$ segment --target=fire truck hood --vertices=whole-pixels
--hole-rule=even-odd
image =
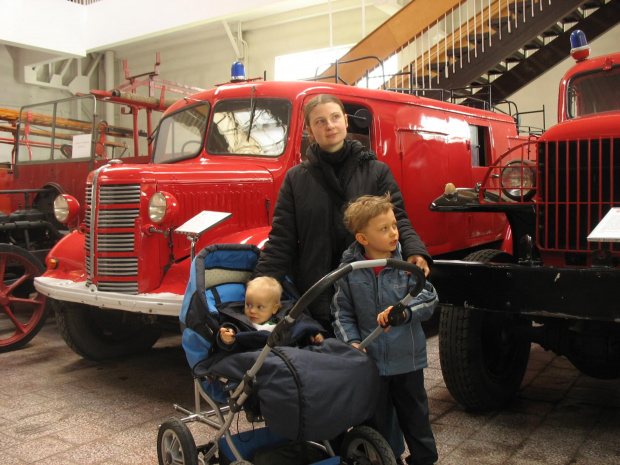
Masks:
[[[270,169],[258,164],[226,161],[218,162],[209,161],[200,163],[184,164],[159,164],[137,165],[113,164],[104,166],[98,173],[98,182],[139,183],[143,181],[150,182],[180,183],[189,182],[231,182],[240,181],[263,182],[273,182],[273,175]],[[89,174],[88,181],[92,182],[96,171]]]
[[[617,124],[620,118],[620,112],[615,111],[613,112],[601,113],[580,117],[557,124],[544,133],[539,140],[543,141],[566,140],[619,137],[620,133],[620,129]]]

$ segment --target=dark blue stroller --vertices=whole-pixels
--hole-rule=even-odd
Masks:
[[[254,334],[253,338],[264,337],[261,348],[231,354],[224,357],[214,356],[214,341],[221,323],[218,308],[244,300],[245,286],[258,260],[260,250],[253,245],[233,244],[215,244],[204,249],[194,258],[180,316],[183,333],[182,343],[194,377],[194,411],[175,405],[174,409],[186,415],[183,419],[171,418],[160,426],[158,436],[158,459],[160,465],[185,464],[271,464],[285,456],[294,458],[289,463],[318,465],[357,464],[394,465],[395,458],[386,440],[376,430],[362,424],[373,413],[379,375],[374,364],[363,352],[336,339],[329,338],[317,345],[302,345],[304,334],[295,323],[302,315],[303,310],[322,292],[353,269],[386,265],[416,273],[418,284],[399,305],[406,305],[421,289],[425,281],[423,273],[412,264],[396,260],[371,260],[353,263],[328,274],[296,301],[291,304],[292,308],[270,333]],[[216,430],[213,440],[197,447],[188,426],[189,421],[205,424]],[[253,426],[251,430],[231,435],[230,426],[242,409]],[[382,332],[379,328],[363,342],[364,346]]]

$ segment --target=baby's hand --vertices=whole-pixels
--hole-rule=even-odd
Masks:
[[[352,346],[358,349],[360,348],[360,343],[354,342],[356,343],[351,343]],[[366,353],[366,349],[365,348],[361,350],[364,351],[362,352]]]
[[[389,317],[390,312],[393,307],[394,306],[390,306],[382,312],[378,314],[377,318],[377,322],[379,326],[384,327],[384,332],[388,331],[390,327],[388,323]]]
[[[235,338],[235,334],[233,330],[229,328],[220,328],[220,337],[225,344],[229,344],[233,343]]]
[[[314,344],[319,344],[324,341],[324,337],[319,333],[315,334],[317,335],[311,337],[311,342]]]

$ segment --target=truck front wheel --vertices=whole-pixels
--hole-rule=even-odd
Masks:
[[[529,358],[531,342],[521,335],[527,327],[531,325],[529,321],[514,315],[463,308],[444,307],[441,311],[439,333],[439,352],[442,371],[447,388],[455,399],[469,410],[486,410],[498,408],[516,395],[523,379]],[[505,262],[511,259],[511,255],[495,250],[484,250],[467,256],[465,261],[486,261]]]
[[[87,305],[67,302],[53,301],[56,314],[56,320],[62,336],[69,347],[80,356],[92,360],[98,361],[123,357],[143,352],[151,348],[157,341],[161,334],[160,330],[145,322],[141,315],[123,311],[103,309]]]

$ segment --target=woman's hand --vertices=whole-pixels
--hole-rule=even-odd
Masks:
[[[413,255],[409,257],[408,256],[407,261],[416,265],[424,272],[425,277],[429,276],[430,270],[428,264],[425,258],[421,255]]]
[[[324,341],[324,338],[322,334],[318,333],[316,335],[311,337],[310,339],[312,343],[313,344],[319,344]]]

